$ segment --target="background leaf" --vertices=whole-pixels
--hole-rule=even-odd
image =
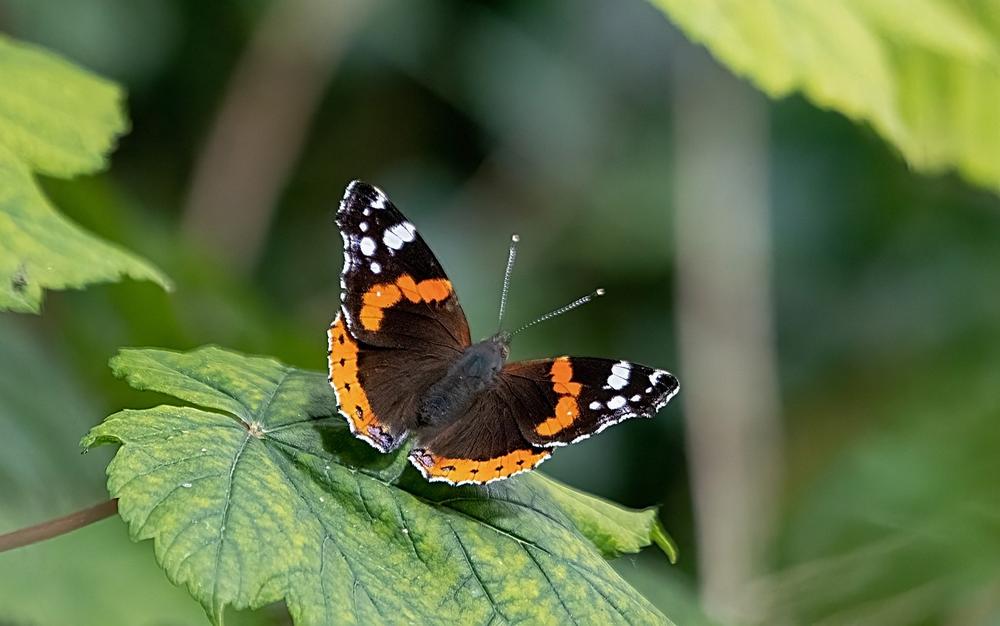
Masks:
[[[256,607],[284,598],[297,624],[314,624],[394,621],[535,622],[667,623],[666,619],[611,569],[604,557],[647,546],[656,527],[651,512],[629,512],[577,493],[534,473],[492,486],[457,488],[425,482],[409,465],[403,451],[383,456],[352,436],[336,410],[335,397],[322,374],[293,369],[269,359],[245,357],[212,347],[185,354],[154,350],[125,350],[111,362],[114,371],[135,387],[168,393],[204,408],[166,406],[118,412],[90,432],[83,444],[118,443],[122,446],[108,468],[109,488],[136,539],[153,538],[157,557],[171,579],[186,586],[217,622],[225,606]]]
[[[834,109],[857,121],[866,121],[900,150],[912,165],[929,173],[955,168],[968,180],[1000,191],[1000,126],[996,118],[996,103],[1000,95],[1000,15],[996,1],[957,3],[946,0],[848,0],[841,2],[809,2],[730,0],[687,2],[679,0],[652,0],[694,41],[706,45],[718,59],[736,73],[747,78],[773,98],[799,91],[820,107]]]
[[[168,289],[168,279],[152,265],[114,245],[90,235],[57,213],[39,188],[32,173],[63,177],[94,172],[106,166],[106,156],[128,124],[121,108],[122,93],[118,87],[41,50],[0,36],[0,185],[0,310],[38,312],[43,290],[81,287],[92,282],[114,281],[123,276],[153,281]]]

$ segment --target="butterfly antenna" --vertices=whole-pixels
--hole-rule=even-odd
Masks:
[[[546,314],[522,326],[510,334],[510,336],[516,335],[526,329],[539,323],[567,312],[589,302],[594,299],[605,294],[604,289],[598,288],[593,292],[570,303]]]
[[[504,277],[499,312],[498,333],[502,330],[503,321],[505,313],[509,289],[512,270],[516,258],[517,246],[520,237],[516,234],[512,234],[511,240]]]

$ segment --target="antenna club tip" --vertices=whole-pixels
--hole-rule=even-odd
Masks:
[[[520,241],[520,238],[518,234],[513,234],[511,238],[511,241],[516,243]]]
[[[603,288],[599,288],[594,291],[595,296],[601,296],[605,295],[605,291]]]

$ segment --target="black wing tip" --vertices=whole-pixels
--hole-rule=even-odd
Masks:
[[[372,185],[360,179],[352,179],[345,188],[345,199],[355,193],[361,193],[373,189]]]
[[[664,371],[661,384],[668,388],[673,394],[679,391],[680,385],[679,380],[673,374]]]
[[[388,204],[388,198],[384,192],[377,187],[359,179],[354,179],[347,186],[339,207],[338,215],[356,208],[381,208]]]
[[[651,377],[652,387],[659,392],[655,405],[655,412],[657,412],[665,406],[680,390],[680,385],[678,379],[672,374],[664,370],[655,370]]]

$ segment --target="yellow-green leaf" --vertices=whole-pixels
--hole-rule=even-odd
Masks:
[[[162,406],[116,413],[89,433],[82,444],[114,443],[121,446],[108,468],[109,488],[135,539],[153,538],[157,558],[173,582],[185,585],[216,622],[226,606],[255,607],[283,599],[297,624],[366,623],[670,623],[610,567],[605,557],[636,551],[658,539],[661,530],[652,511],[630,511],[579,493],[534,473],[488,486],[453,487],[425,481],[406,461],[404,450],[384,456],[353,437],[337,411],[334,396],[323,374],[290,368],[270,359],[246,357],[212,347],[187,353],[126,349],[112,361],[113,370],[135,387],[171,394],[196,407]]]
[[[44,196],[33,175],[38,174],[65,177],[94,172],[106,166],[108,153],[127,127],[120,88],[42,50],[0,35],[0,310],[38,312],[44,289],[78,288],[90,283],[117,280],[123,276],[151,280],[168,289],[168,279],[148,262],[90,234],[60,215]]]
[[[820,107],[834,109],[858,121],[865,121],[899,149],[909,162],[926,173],[955,169],[972,182],[1000,191],[1000,124],[997,117],[997,103],[1000,99],[1000,4],[995,0],[956,2],[948,0],[847,0],[832,2],[782,0],[652,0],[693,40],[704,45],[724,64],[775,98],[799,91]]]

